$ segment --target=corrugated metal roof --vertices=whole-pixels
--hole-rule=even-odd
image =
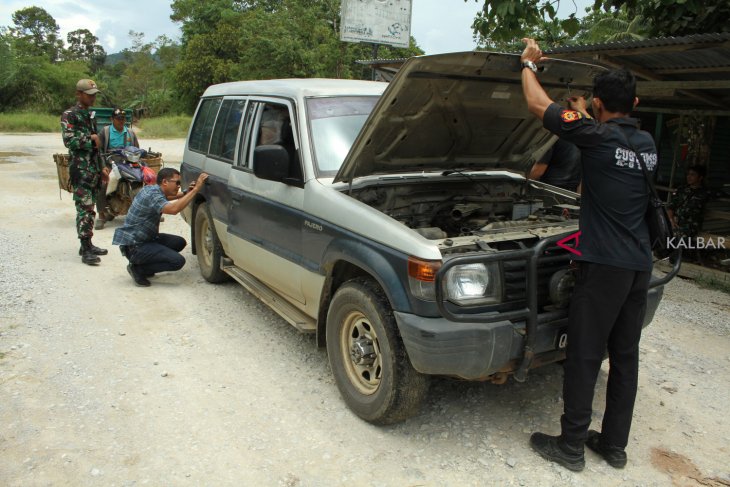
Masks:
[[[715,33],[676,37],[658,38],[639,41],[614,42],[589,45],[567,46],[548,50],[544,53],[550,57],[593,63],[611,67],[626,67],[637,75],[639,96],[641,100],[639,110],[665,112],[677,112],[701,110],[730,116],[730,33]]]
[[[730,41],[730,33],[712,33],[708,34],[699,34],[680,37],[671,37],[655,38],[637,41],[625,41],[582,45],[564,46],[546,51],[546,53],[562,53],[593,52],[605,50],[637,49],[667,47],[678,48],[686,48],[697,45],[717,44]]]
[[[638,109],[642,111],[677,113],[702,110],[709,114],[730,115],[730,32],[701,34],[679,37],[656,38],[637,41],[612,42],[588,45],[566,46],[544,51],[547,56],[602,65],[610,68],[626,67],[637,75],[637,89],[641,102]],[[385,79],[391,78],[406,59],[378,59],[356,61],[361,64],[370,65]]]

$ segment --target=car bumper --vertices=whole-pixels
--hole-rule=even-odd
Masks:
[[[525,322],[498,321],[489,323],[471,322],[455,322],[442,318],[426,318],[408,313],[394,312],[403,342],[413,367],[419,372],[424,374],[454,376],[470,380],[486,379],[498,373],[507,373],[515,371],[524,353]],[[564,358],[564,349],[560,347],[566,342],[560,338],[567,332],[567,311],[539,314],[534,350],[536,355],[532,368]],[[664,287],[660,286],[649,290],[644,326],[651,322],[662,296]]]

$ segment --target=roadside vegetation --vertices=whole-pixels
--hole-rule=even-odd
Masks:
[[[163,35],[150,42],[142,33],[129,31],[132,47],[108,55],[95,35],[87,29],[77,29],[61,39],[59,23],[44,9],[36,6],[21,8],[12,14],[12,25],[0,26],[0,132],[55,131],[61,112],[74,103],[74,85],[81,78],[94,78],[102,92],[97,98],[97,106],[131,109],[148,136],[154,132],[166,137],[185,132],[188,121],[177,114],[191,115],[199,97],[210,84],[249,79],[328,77],[346,79],[371,79],[371,68],[355,61],[373,58],[405,58],[424,53],[412,36],[408,49],[340,41],[340,0],[171,0],[172,19],[180,24],[182,35],[180,44]],[[645,39],[649,37],[676,36],[730,30],[730,3],[693,0],[597,0],[582,18],[576,7],[564,19],[557,16],[559,0],[476,0],[482,7],[472,27],[480,48],[518,51],[522,49],[521,37],[529,36],[538,39],[544,48],[575,44]]]
[[[31,112],[18,112],[14,113],[0,113],[0,133],[17,133],[40,132],[60,132],[60,113],[56,116],[48,114]]]
[[[60,133],[60,114],[53,115],[31,112],[19,112],[17,113],[0,113],[0,133],[27,133],[44,132],[51,133],[55,132]],[[165,116],[143,119],[132,126],[143,138],[184,138],[187,134],[192,117],[185,115],[176,116]]]

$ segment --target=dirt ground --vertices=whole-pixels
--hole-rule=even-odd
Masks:
[[[376,427],[357,419],[344,405],[331,376],[325,351],[317,349],[312,336],[302,335],[236,284],[210,285],[200,277],[195,257],[186,249],[187,264],[181,271],[153,277],[151,288],[136,288],[125,270],[125,261],[110,241],[118,220],[95,234],[94,243],[111,250],[98,267],[83,266],[77,253],[73,205],[69,193],[59,193],[52,153],[64,151],[59,135],[0,135],[0,453],[0,486],[68,485],[73,486],[243,486],[555,486],[730,486],[730,296],[678,279],[669,284],[655,320],[643,334],[640,385],[626,468],[616,471],[591,452],[586,452],[587,470],[576,474],[544,461],[528,448],[531,431],[558,432],[562,375],[560,367],[550,366],[531,372],[528,382],[497,385],[436,378],[420,415],[396,426]],[[183,140],[143,141],[143,146],[162,152],[167,165],[178,166],[181,159]],[[595,401],[594,427],[599,428],[608,367],[603,365]],[[162,231],[190,236],[186,224],[178,216],[165,218]]]

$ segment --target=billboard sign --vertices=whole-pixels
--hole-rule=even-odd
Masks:
[[[366,42],[391,45],[397,47],[408,47],[410,39],[411,11],[412,0],[342,0],[341,5],[342,12],[340,40],[350,42]]]

